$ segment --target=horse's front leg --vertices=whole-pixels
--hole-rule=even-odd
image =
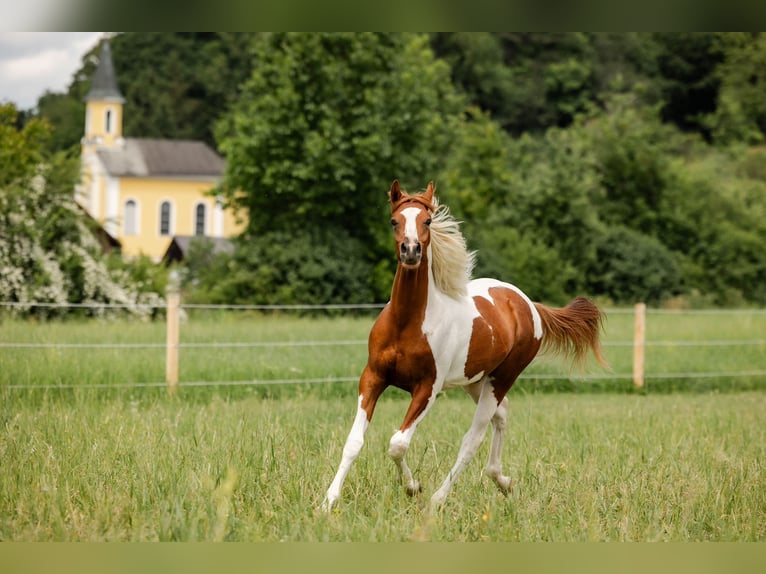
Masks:
[[[358,406],[355,418],[343,449],[341,462],[334,478],[328,489],[322,505],[323,511],[330,511],[339,498],[343,484],[352,464],[358,456],[364,443],[364,436],[373,414],[376,403],[385,386],[382,380],[374,375],[368,366],[364,371],[360,380]]]
[[[390,440],[388,453],[398,467],[406,491],[411,497],[421,492],[421,485],[414,477],[405,459],[406,454],[418,423],[422,420],[433,403],[435,396],[433,383],[428,384],[424,383],[415,387],[412,393],[412,399],[401,427],[395,432]]]

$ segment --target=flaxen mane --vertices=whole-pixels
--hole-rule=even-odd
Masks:
[[[432,271],[435,285],[440,291],[453,298],[458,298],[466,295],[466,285],[470,281],[475,263],[476,256],[475,252],[468,251],[465,240],[459,229],[459,223],[450,213],[447,205],[440,205],[435,196],[432,202],[432,222],[430,227],[431,237]]]

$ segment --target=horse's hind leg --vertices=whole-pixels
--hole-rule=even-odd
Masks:
[[[472,460],[482,441],[490,422],[498,408],[498,403],[493,391],[493,388],[488,376],[481,383],[477,406],[471,426],[464,436],[454,465],[440,487],[433,495],[431,499],[431,508],[436,509],[443,504],[452,486],[467,464]]]
[[[509,493],[511,485],[511,477],[502,474],[501,457],[508,412],[508,398],[504,397],[492,419],[492,425],[493,431],[489,455],[485,471],[494,481],[501,492],[505,495]]]
[[[492,426],[492,437],[487,464],[485,470],[487,475],[491,477],[503,494],[507,495],[510,490],[511,482],[510,477],[503,475],[501,462],[502,448],[507,420],[508,410],[508,398],[505,396],[498,406],[491,420]],[[474,402],[478,403],[481,390],[481,384],[477,383],[463,388],[473,398]]]

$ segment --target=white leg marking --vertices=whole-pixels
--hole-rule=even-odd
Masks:
[[[418,424],[422,421],[434,403],[437,390],[440,386],[439,384],[434,384],[431,394],[424,409],[413,422],[410,427],[404,430],[397,430],[390,440],[389,449],[388,453],[396,464],[408,494],[413,495],[421,491],[420,483],[414,479],[412,472],[406,462],[405,457],[411,441]]]
[[[502,448],[507,421],[509,401],[506,396],[497,408],[497,409],[491,420],[492,426],[492,437],[489,454],[485,470],[487,475],[492,478],[502,493],[507,495],[510,490],[511,482],[510,477],[503,475],[501,460]],[[473,399],[477,404],[480,397],[481,389],[478,385],[472,385],[463,388]]]
[[[489,455],[486,470],[487,474],[493,479],[502,493],[507,495],[510,489],[511,482],[511,478],[502,474],[501,457],[505,430],[507,421],[508,407],[509,402],[506,396],[498,407],[496,412],[492,419],[492,425],[493,431]]]
[[[397,430],[391,438],[388,453],[398,467],[402,481],[409,495],[413,495],[417,493],[421,490],[420,483],[415,480],[411,471],[405,460],[405,455],[409,447],[416,426],[414,425],[404,431]]]
[[[343,450],[342,459],[339,467],[334,479],[329,487],[322,505],[323,510],[329,511],[338,499],[340,495],[341,488],[352,464],[357,457],[364,443],[364,434],[368,427],[367,412],[361,407],[362,397],[360,394],[358,409],[351,429],[348,436]]]
[[[431,499],[431,509],[436,510],[443,504],[452,486],[466,466],[474,456],[484,437],[488,425],[498,407],[496,399],[492,391],[491,383],[486,379],[481,385],[481,393],[478,400],[477,407],[471,426],[463,438],[456,462],[440,487],[433,495]]]

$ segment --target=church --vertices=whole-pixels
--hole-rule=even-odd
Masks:
[[[202,141],[123,137],[122,128],[125,99],[119,90],[108,38],[101,43],[99,60],[86,101],[85,127],[81,153],[82,179],[75,195],[78,204],[99,224],[112,242],[119,245],[124,257],[146,255],[159,262],[166,254],[170,246],[187,245],[193,237],[202,236],[212,239],[215,245],[226,244],[225,239],[240,234],[246,223],[230,210],[224,209],[221,199],[211,193],[223,176],[225,163],[223,158]]]

